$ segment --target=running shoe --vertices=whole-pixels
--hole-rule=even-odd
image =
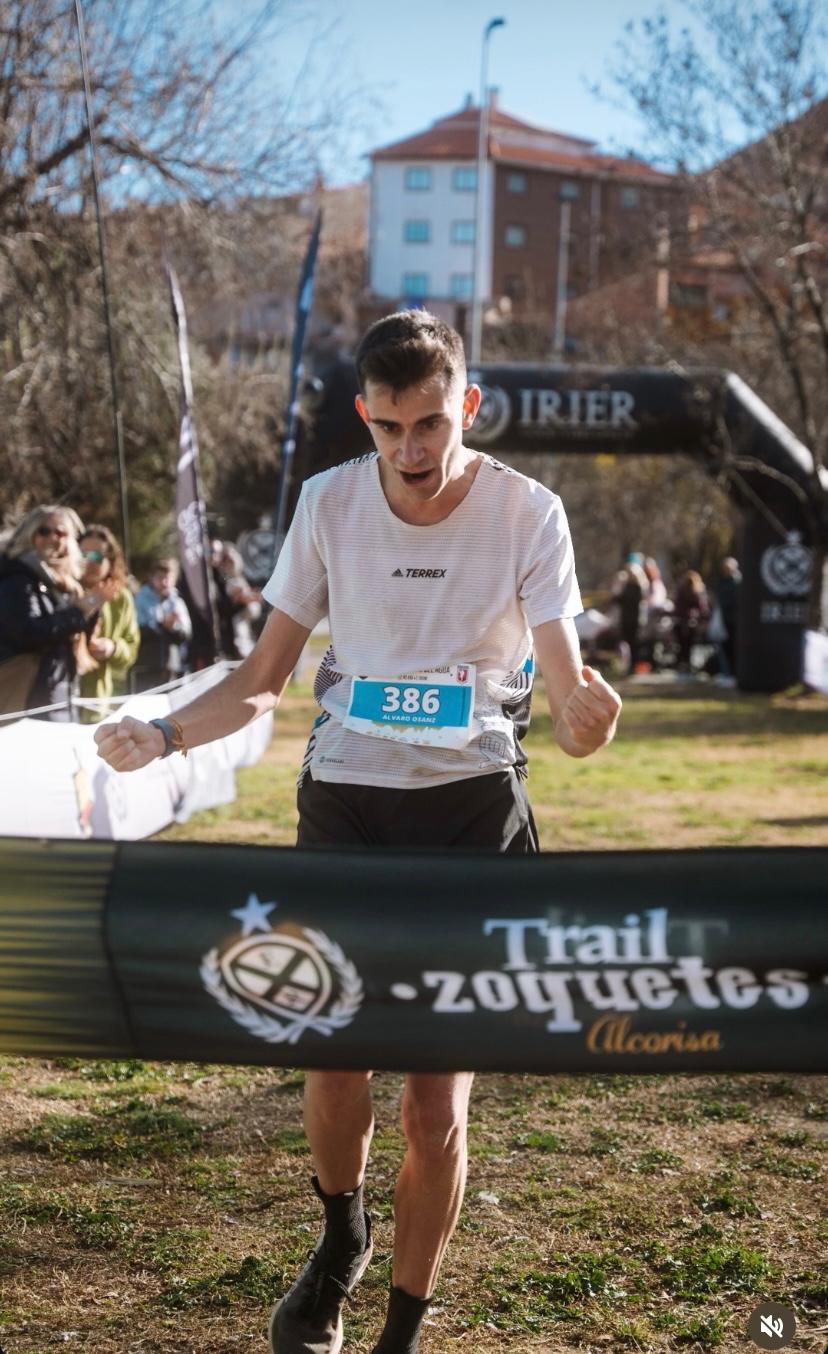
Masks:
[[[365,1214],[367,1244],[362,1254],[343,1262],[328,1255],[325,1248],[325,1235],[323,1231],[303,1270],[284,1296],[275,1306],[271,1315],[269,1332],[271,1354],[339,1354],[343,1341],[342,1309],[362,1277],[371,1258],[373,1248],[369,1216]]]

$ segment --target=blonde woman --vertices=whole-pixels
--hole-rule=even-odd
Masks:
[[[680,673],[690,673],[693,645],[703,640],[710,609],[706,587],[700,574],[694,570],[687,570],[681,579],[674,598],[674,632],[677,642],[677,664]]]
[[[126,564],[122,550],[110,529],[102,524],[89,524],[80,539],[80,549],[83,562],[82,582],[85,589],[102,594],[105,598],[88,642],[89,651],[95,663],[94,668],[80,677],[80,696],[102,702],[97,707],[81,710],[82,722],[96,722],[107,713],[109,698],[125,694],[127,674],[135,663],[140,645],[140,634],[132,595],[128,585]]]
[[[102,605],[103,597],[95,590],[85,591],[79,581],[81,557],[77,540],[84,527],[74,510],[62,506],[43,505],[32,509],[13,531],[0,562],[0,709],[6,711],[35,709],[46,706],[58,706],[41,717],[63,723],[72,719],[71,699],[78,670],[89,664],[84,634]]]

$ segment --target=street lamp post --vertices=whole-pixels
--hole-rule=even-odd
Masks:
[[[476,366],[480,361],[482,330],[483,249],[483,221],[484,209],[483,182],[488,149],[488,100],[487,79],[489,38],[494,29],[505,25],[505,18],[494,18],[489,21],[483,33],[481,52],[480,110],[478,134],[475,212],[475,232],[473,254],[472,310],[470,344],[471,363]]]
[[[560,202],[558,263],[557,269],[555,315],[553,341],[553,353],[558,359],[562,357],[565,348],[570,238],[571,214],[571,202],[561,197]]]

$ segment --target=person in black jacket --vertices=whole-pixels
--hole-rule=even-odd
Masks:
[[[720,567],[720,576],[715,590],[716,601],[719,608],[724,635],[719,641],[719,654],[722,679],[735,680],[736,662],[736,646],[740,589],[742,578],[738,561],[731,555],[722,560]]]
[[[77,540],[83,525],[73,509],[44,505],[31,510],[14,531],[0,560],[0,690],[3,684],[5,662],[22,654],[35,654],[39,660],[32,673],[32,683],[21,709],[32,710],[47,706],[59,706],[41,717],[64,722],[72,719],[71,700],[78,666],[89,662],[85,641],[86,632],[103,601],[96,592],[84,592],[78,580],[81,562]]]

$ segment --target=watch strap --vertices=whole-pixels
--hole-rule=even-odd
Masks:
[[[182,727],[178,720],[172,717],[153,718],[149,723],[161,731],[165,741],[165,748],[161,756],[161,760],[176,752],[180,752],[186,757],[188,751],[185,740]]]

